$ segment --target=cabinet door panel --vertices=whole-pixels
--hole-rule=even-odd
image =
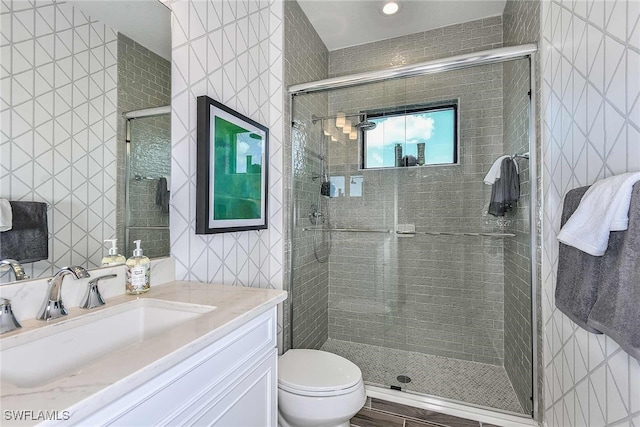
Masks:
[[[196,404],[199,408],[186,408],[184,414],[189,418],[181,420],[176,418],[168,422],[167,425],[188,425],[199,426],[208,425],[226,427],[268,427],[277,425],[277,350],[274,349],[251,368],[238,376],[232,375],[228,377],[226,381],[220,384],[220,389],[212,390],[212,396],[206,400],[202,399]]]

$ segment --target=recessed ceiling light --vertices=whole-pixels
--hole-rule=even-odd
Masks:
[[[392,15],[396,13],[400,10],[400,4],[396,2],[390,1],[385,4],[382,9],[383,14],[388,15]]]

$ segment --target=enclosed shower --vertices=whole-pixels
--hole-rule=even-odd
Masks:
[[[123,115],[126,121],[124,176],[125,203],[124,216],[124,244],[121,248],[125,254],[131,254],[135,246],[133,242],[141,239],[145,255],[151,257],[169,256],[170,250],[169,227],[169,198],[171,163],[171,127],[170,106],[165,106],[128,112]]]
[[[289,347],[314,348],[336,353],[359,365],[367,386],[496,410],[530,417],[534,409],[535,323],[532,286],[535,228],[530,219],[536,171],[529,164],[536,156],[532,153],[530,57],[536,46],[529,45],[477,53],[439,61],[385,74],[386,70],[296,85],[290,88],[292,127],[290,302]],[[518,166],[520,196],[513,209],[500,217],[488,213],[493,186],[484,182],[493,163],[504,155]]]

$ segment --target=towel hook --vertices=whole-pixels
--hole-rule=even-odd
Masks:
[[[511,159],[513,160],[517,158],[527,159],[528,161],[529,157],[529,152],[524,152],[526,153],[519,154],[515,154],[511,155]]]

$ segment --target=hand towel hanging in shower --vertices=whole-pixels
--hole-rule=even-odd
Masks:
[[[160,206],[163,213],[168,213],[169,211],[170,193],[168,189],[168,180],[164,177],[159,177],[156,190],[156,204]]]
[[[503,159],[500,166],[500,177],[493,183],[492,188],[491,198],[489,206],[488,213],[495,216],[504,216],[506,212],[513,210],[520,195],[520,183],[519,176],[516,164],[514,160],[509,157]]]
[[[501,169],[502,161],[511,157],[508,155],[503,155],[494,161],[489,171],[484,178],[484,183],[488,185],[493,185],[498,178],[499,180],[501,173]]]

